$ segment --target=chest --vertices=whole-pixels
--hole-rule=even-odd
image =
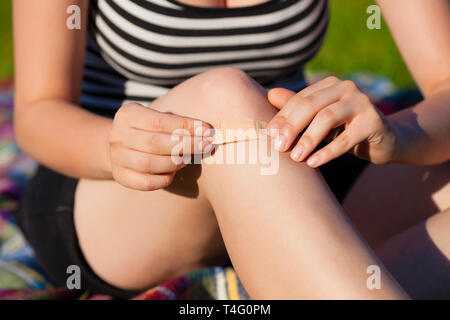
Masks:
[[[230,8],[237,7],[241,7],[252,6],[260,4],[271,0],[177,0],[178,2],[194,6],[203,7],[221,7],[225,8],[226,7]]]
[[[226,66],[238,68],[246,72],[260,83],[268,83],[283,76],[297,72],[318,50],[326,30],[328,19],[328,0],[227,0],[229,5],[233,1],[239,2],[240,7],[228,8],[222,7],[212,8],[200,7],[201,3],[223,1],[222,0],[97,0],[91,2],[92,6],[90,18],[88,53],[93,55],[87,57],[87,65],[92,67],[90,77],[96,77],[100,70],[107,70],[110,74],[116,72],[127,79],[159,86],[173,86],[188,78],[211,69]],[[110,76],[99,75],[101,82]]]

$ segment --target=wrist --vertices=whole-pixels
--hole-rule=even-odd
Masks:
[[[394,145],[391,159],[391,163],[405,163],[405,156],[408,152],[407,151],[409,148],[410,143],[410,139],[408,139],[408,135],[407,129],[396,121],[392,121],[392,118],[390,122],[391,129],[393,133],[394,139]]]
[[[112,179],[112,167],[110,157],[110,152],[109,137],[112,125],[112,121],[105,118],[104,124],[101,127],[101,137],[100,141],[101,144],[99,150],[99,155],[98,159],[99,159],[98,165],[99,177],[106,180]]]
[[[428,139],[426,134],[417,121],[417,116],[411,108],[393,114],[387,118],[395,135],[395,140],[393,156],[391,162],[397,163],[422,165],[426,163],[426,145]]]

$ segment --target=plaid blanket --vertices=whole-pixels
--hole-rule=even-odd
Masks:
[[[55,288],[48,279],[35,260],[32,248],[27,244],[15,221],[13,213],[17,208],[18,201],[29,177],[33,174],[36,164],[20,150],[14,140],[14,133],[12,123],[13,87],[11,82],[5,81],[0,83],[0,299],[112,299],[112,297],[95,295],[88,292],[81,293],[63,288]],[[150,289],[135,298],[140,300],[165,299],[229,299],[233,300],[249,298],[237,276],[232,268],[217,267],[195,271]],[[416,89],[406,90],[399,90],[388,79],[378,76],[365,73],[354,73],[345,78],[355,81],[362,91],[369,95],[380,110],[388,114],[413,104],[421,99],[420,93]],[[311,73],[307,74],[309,84],[328,75],[324,73]]]

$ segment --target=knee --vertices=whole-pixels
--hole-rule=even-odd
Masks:
[[[256,90],[258,94],[264,95],[264,89],[258,85],[259,84],[246,73],[240,69],[229,67],[223,67],[210,70],[199,75],[198,80],[201,80],[201,94],[217,102],[219,102],[224,99],[243,99],[248,91]]]
[[[201,118],[206,121],[211,121],[225,119],[233,120],[258,119],[267,120],[272,118],[276,114],[276,109],[268,102],[266,90],[246,73],[238,69],[229,67],[224,67],[211,70],[200,75],[195,80],[198,87],[198,103],[196,110]]]

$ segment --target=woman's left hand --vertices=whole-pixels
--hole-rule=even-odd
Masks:
[[[293,160],[299,162],[307,159],[307,164],[311,167],[318,167],[348,152],[377,164],[387,164],[395,159],[397,137],[395,131],[384,115],[372,104],[367,96],[360,92],[355,84],[350,81],[343,81],[335,77],[328,77],[296,93],[286,89],[276,88],[269,91],[269,102],[281,110],[269,123],[267,128],[270,135],[276,139],[275,148],[282,152],[292,149],[290,155]],[[325,147],[311,154],[322,140],[329,142]],[[296,144],[296,137],[306,128]]]

